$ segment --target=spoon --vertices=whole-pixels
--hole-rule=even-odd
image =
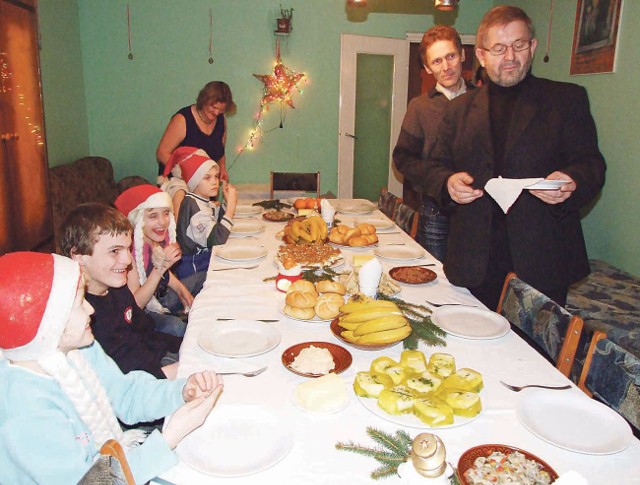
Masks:
[[[435,307],[450,306],[462,306],[473,307],[477,307],[477,305],[466,304],[460,303],[435,303],[428,300],[425,300],[426,303],[430,305]]]
[[[267,368],[267,366],[266,366],[253,371],[243,372],[218,372],[215,374],[220,375],[242,375],[246,377],[253,377],[258,375],[264,372]]]

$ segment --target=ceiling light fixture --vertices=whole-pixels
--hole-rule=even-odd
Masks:
[[[442,11],[450,11],[455,10],[458,4],[458,0],[435,0],[435,8]]]
[[[347,3],[348,7],[366,7],[367,5],[367,0],[347,0]]]

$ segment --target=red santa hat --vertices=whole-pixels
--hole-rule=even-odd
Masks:
[[[189,146],[182,146],[175,149],[172,153],[165,166],[163,174],[166,178],[170,173],[175,176],[182,178],[180,166],[180,163],[194,155],[197,155],[209,158],[207,153],[204,150]]]
[[[0,257],[0,348],[7,359],[18,361],[37,360],[55,353],[73,306],[81,275],[79,263],[60,255],[29,252],[14,252]]]
[[[203,156],[195,154],[190,157],[181,161],[180,166],[183,180],[187,183],[188,191],[193,192],[198,184],[209,170],[214,167],[218,167],[218,164],[207,156]]]

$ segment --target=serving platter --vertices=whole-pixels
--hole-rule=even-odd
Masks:
[[[281,340],[281,335],[275,326],[269,325],[253,320],[235,320],[231,321],[219,321],[203,330],[198,337],[198,345],[207,352],[217,356],[233,358],[251,357],[265,353],[277,347]]]
[[[476,307],[460,305],[453,305],[449,306],[445,305],[434,309],[431,318],[433,322],[449,334],[458,337],[475,340],[498,339],[508,334],[510,330],[510,323],[501,315],[492,311]]]
[[[272,211],[263,212],[262,217],[263,219],[269,222],[287,222],[293,219],[295,215],[290,212],[270,210]]]
[[[412,285],[420,285],[429,283],[433,281],[437,278],[437,274],[433,271],[424,267],[414,266],[398,266],[389,270],[389,276],[400,283]]]
[[[495,452],[499,452],[508,455],[514,452],[518,452],[524,455],[526,459],[536,462],[541,466],[541,469],[547,472],[552,480],[558,479],[558,474],[553,468],[540,458],[525,450],[507,445],[497,444],[486,444],[473,447],[465,451],[459,458],[457,470],[459,480],[462,485],[470,485],[470,483],[465,477],[465,472],[474,467],[474,463],[477,458],[486,457]]]
[[[521,424],[536,436],[558,447],[583,454],[606,455],[619,452],[627,448],[633,440],[633,434],[629,425],[620,415],[607,406],[589,398],[579,391],[552,391],[540,389],[527,389],[521,392],[517,405],[516,413]],[[593,423],[593,426],[586,426],[585,423]]]
[[[389,348],[399,344],[403,340],[396,342],[385,344],[370,344],[370,345],[351,342],[347,340],[341,336],[341,332],[346,330],[339,325],[339,317],[332,320],[330,325],[330,329],[333,334],[337,339],[346,344],[354,348],[361,350],[375,351]]]
[[[334,205],[337,212],[344,214],[349,214],[353,215],[366,214],[370,213],[377,209],[376,205],[369,201],[365,199],[355,199],[351,200],[343,200],[337,201]]]
[[[353,359],[351,353],[343,347],[329,342],[314,341],[296,344],[285,350],[282,355],[282,363],[287,369],[296,374],[306,377],[319,377],[325,374],[317,374],[301,372],[292,367],[294,360],[303,350],[312,346],[314,347],[328,350],[331,354],[334,362],[334,368],[329,372],[340,374],[350,367]]]
[[[210,413],[203,425],[187,435],[179,444],[175,450],[185,464],[201,473],[221,477],[237,477],[255,474],[271,467],[283,459],[293,447],[293,434],[287,423],[269,411],[259,406],[253,405],[234,404],[227,406],[218,403],[214,412]]]

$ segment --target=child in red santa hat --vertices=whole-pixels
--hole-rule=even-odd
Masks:
[[[194,155],[197,155],[209,158],[207,154],[204,150],[189,146],[182,146],[177,148],[171,153],[163,172],[163,177],[165,180],[159,187],[171,196],[172,200],[174,217],[178,217],[180,205],[188,190],[187,184],[182,178],[180,163]]]
[[[177,221],[176,235],[183,254],[180,265],[175,273],[181,279],[191,274],[208,269],[212,246],[224,244],[228,239],[233,222],[237,203],[237,193],[235,187],[228,183],[223,183],[222,192],[226,205],[220,205],[210,200],[218,195],[220,184],[218,164],[209,158],[195,154],[179,162],[183,178],[187,184],[188,191],[181,205]]]
[[[93,308],[84,298],[84,285],[79,264],[63,256],[39,253],[19,252],[0,256],[0,348],[5,356],[0,362],[0,430],[0,467],[3,483],[77,483],[97,459],[100,446],[109,439],[119,440],[127,454],[127,460],[137,483],[144,483],[178,462],[173,450],[181,439],[204,422],[222,391],[222,381],[214,372],[206,371],[191,375],[188,379],[159,380],[141,370],[123,374],[94,339],[89,323]],[[146,437],[139,429],[123,432],[116,417],[126,423],[150,421],[173,413],[162,432],[156,430]]]
[[[184,336],[187,324],[176,315],[183,310],[186,314],[193,303],[193,298],[201,289],[206,277],[206,273],[198,273],[187,276],[182,282],[169,270],[181,258],[181,251],[176,241],[175,222],[172,212],[172,203],[169,194],[154,186],[147,184],[143,184],[126,189],[115,201],[116,208],[129,219],[133,228],[133,239],[132,250],[133,264],[127,279],[128,285],[139,306],[147,312],[155,322],[156,330],[180,337]]]

